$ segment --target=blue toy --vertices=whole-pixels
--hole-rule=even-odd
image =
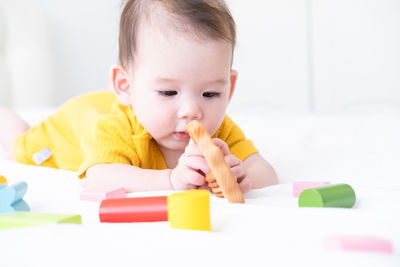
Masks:
[[[27,183],[23,181],[10,186],[6,186],[0,183],[0,213],[6,213],[18,211],[31,211],[28,205],[23,199],[23,198],[27,190]]]

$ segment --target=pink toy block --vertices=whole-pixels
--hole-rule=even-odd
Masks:
[[[107,190],[97,189],[93,190],[89,190],[81,192],[80,196],[80,200],[89,201],[101,201],[105,199],[114,198],[125,198],[126,196],[126,192],[124,188],[117,188],[119,189]]]
[[[393,253],[393,247],[391,241],[373,236],[355,235],[354,236],[350,235],[351,236],[329,236],[325,238],[324,243],[324,247],[329,250],[359,251],[375,252],[388,253]]]
[[[303,190],[310,188],[312,188],[324,186],[330,184],[330,182],[326,181],[298,181],[293,183],[293,188],[292,193],[293,191],[293,197],[298,197]]]

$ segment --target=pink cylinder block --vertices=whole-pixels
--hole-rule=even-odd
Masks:
[[[298,197],[303,190],[310,188],[312,188],[324,186],[330,184],[330,182],[326,181],[298,181],[293,183],[293,187],[292,194],[293,192],[293,197]]]
[[[325,238],[324,243],[324,247],[329,250],[335,250],[356,251],[378,252],[385,253],[393,253],[393,247],[391,241],[373,236],[353,235],[347,236],[329,236]]]
[[[126,190],[123,188],[116,188],[118,189],[109,190],[101,189],[89,190],[81,192],[80,196],[80,200],[89,201],[97,201],[99,202],[105,199],[114,198],[122,198],[126,197]]]

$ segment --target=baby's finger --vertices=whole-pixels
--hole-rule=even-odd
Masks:
[[[219,147],[222,151],[224,156],[229,155],[230,153],[228,145],[222,140],[218,138],[213,138],[212,140],[215,145]]]
[[[204,185],[206,182],[205,177],[201,174],[194,170],[188,169],[181,171],[181,179],[187,184],[198,186]]]
[[[237,179],[237,180],[239,183],[247,176],[246,171],[246,169],[242,167],[244,166],[238,165],[240,166],[236,166],[232,168],[231,167],[232,172]]]
[[[246,192],[250,191],[252,184],[251,186],[251,182],[250,179],[246,178],[244,178],[239,184],[239,186],[243,194],[248,193]]]
[[[198,145],[191,141],[186,147],[185,150],[185,154],[187,154],[193,156],[203,156],[203,155]]]
[[[208,183],[205,184],[200,186],[199,189],[201,189],[211,191],[211,188],[206,184]]]
[[[188,190],[196,189],[199,187],[197,185],[189,184],[187,184],[185,189]]]
[[[242,161],[235,156],[236,155],[230,154],[226,156],[225,157],[225,161],[227,162],[228,166],[232,168],[233,167],[237,166],[242,165]]]
[[[174,190],[182,190],[195,189],[199,186],[190,183],[185,179],[194,171],[189,170],[185,168],[174,168],[171,174],[171,184]]]
[[[195,171],[199,171],[200,170],[204,175],[210,172],[210,169],[204,157],[196,156],[191,156],[185,155],[180,158],[179,163],[187,168]]]

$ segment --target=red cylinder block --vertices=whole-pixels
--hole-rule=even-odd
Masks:
[[[112,222],[116,223],[125,222],[147,222],[164,221],[168,221],[168,217],[167,196],[159,196],[155,197],[126,198],[105,199],[101,202],[99,216],[101,222]]]

